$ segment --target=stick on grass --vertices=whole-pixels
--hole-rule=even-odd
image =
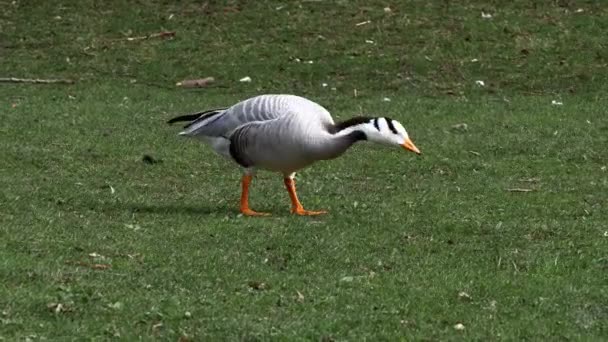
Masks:
[[[23,83],[46,84],[71,84],[75,83],[75,81],[70,79],[30,79],[26,78],[6,77],[0,77],[0,82],[9,83]]]
[[[535,189],[521,188],[509,188],[511,189],[506,189],[507,191],[512,192],[530,192],[535,191]]]

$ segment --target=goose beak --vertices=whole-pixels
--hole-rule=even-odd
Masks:
[[[415,146],[411,140],[409,138],[405,140],[405,141],[401,146],[405,149],[409,150],[417,154],[421,154],[420,150]]]

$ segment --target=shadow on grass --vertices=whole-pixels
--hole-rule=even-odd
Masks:
[[[109,205],[104,209],[111,211],[126,211],[131,213],[150,214],[175,214],[198,215],[219,215],[223,214],[232,215],[238,215],[238,209],[227,206],[211,206],[203,204],[199,205],[193,205],[174,203],[144,204],[134,203],[118,203],[113,205]]]

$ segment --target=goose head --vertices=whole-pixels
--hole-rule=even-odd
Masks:
[[[405,149],[413,152],[417,154],[421,154],[420,150],[415,146],[402,124],[396,120],[386,117],[356,117],[336,125],[336,129],[339,131],[355,131],[364,132],[366,140],[384,145],[393,146],[399,146]]]

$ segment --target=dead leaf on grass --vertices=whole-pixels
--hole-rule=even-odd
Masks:
[[[65,304],[59,303],[49,303],[48,305],[47,303],[47,308],[52,312],[56,314],[70,312],[74,310],[69,306]]]
[[[305,297],[304,296],[300,291],[296,290],[297,296],[297,301],[300,302],[304,302]]]
[[[461,323],[458,323],[454,325],[454,329],[460,331],[461,331],[465,330],[465,326]]]
[[[346,276],[342,278],[339,280],[342,282],[353,282],[354,278],[353,276]]]
[[[471,296],[467,293],[463,291],[462,291],[458,293],[458,297],[463,300],[467,301],[471,301],[472,300]]]
[[[460,123],[452,126],[450,127],[454,130],[464,131],[468,131],[469,127],[468,128],[468,124],[464,123]]]
[[[267,284],[263,282],[255,281],[250,281],[248,284],[249,287],[255,290],[263,290],[267,289]]]

